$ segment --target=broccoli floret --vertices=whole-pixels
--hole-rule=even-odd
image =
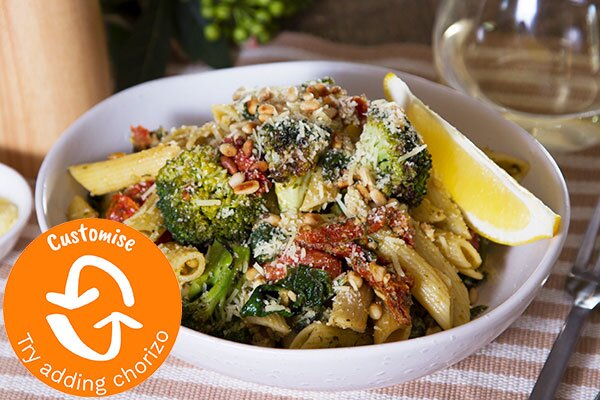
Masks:
[[[328,149],[319,160],[319,165],[322,169],[322,174],[324,179],[329,182],[335,182],[341,178],[351,159],[351,156],[342,150],[336,149]]]
[[[207,256],[207,265],[205,270],[201,276],[193,282],[194,288],[189,291],[187,296],[182,299],[183,303],[183,312],[182,319],[184,324],[195,328],[199,325],[209,320],[213,314],[217,306],[225,297],[232,287],[236,272],[232,267],[233,257],[229,251],[219,242],[215,242],[209,249]]]
[[[200,277],[193,281],[189,291],[182,298],[182,323],[191,328],[205,332],[215,331],[231,321],[226,318],[227,313],[225,309],[228,305],[226,301],[231,295],[235,289],[241,285],[243,272],[248,266],[250,254],[249,249],[241,246],[232,245],[233,255],[220,242],[214,242],[209,248],[206,258],[206,269]]]
[[[273,121],[269,121],[258,128],[254,135],[258,148],[269,165],[270,178],[276,182],[285,182],[292,177],[301,177],[308,173],[316,164],[319,156],[328,147],[331,135],[329,131],[315,124],[305,120],[294,120],[285,114]]]
[[[262,220],[255,225],[250,236],[249,243],[254,259],[261,264],[267,262],[274,260],[283,250],[289,241],[289,237],[279,228],[272,225]]]
[[[219,164],[217,150],[209,146],[198,146],[189,151],[185,151],[170,161],[159,171],[156,181],[156,189],[160,199],[157,204],[164,217],[166,227],[180,244],[201,245],[214,240],[241,242],[246,238],[257,217],[265,211],[263,198],[256,195],[236,195],[228,184],[229,177],[226,170]]]
[[[426,193],[426,186],[432,164],[431,156],[421,138],[408,120],[400,107],[394,103],[383,100],[376,100],[370,104],[366,122],[359,141],[356,146],[357,150],[353,162],[359,165],[368,165],[376,175],[376,186],[387,195],[397,198],[410,206],[415,206],[419,204]]]

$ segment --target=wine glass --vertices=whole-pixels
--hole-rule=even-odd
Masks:
[[[433,38],[435,63],[439,73],[448,85],[491,104],[531,133],[550,150],[577,150],[600,142],[600,28],[598,14],[598,1],[574,0],[446,0],[440,4],[434,28]]]

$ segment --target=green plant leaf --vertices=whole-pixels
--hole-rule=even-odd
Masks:
[[[209,23],[200,15],[199,4],[199,0],[176,0],[174,16],[174,35],[188,57],[193,61],[202,60],[212,67],[217,68],[230,67],[232,63],[231,49],[227,40],[222,39],[212,42],[207,41],[204,34],[204,27]]]
[[[148,0],[147,5],[143,10],[141,16],[135,23],[128,39],[123,47],[118,49],[118,55],[113,60],[116,76],[117,90],[121,90],[142,82],[162,77],[165,71],[170,51],[170,41],[172,30],[173,0]]]

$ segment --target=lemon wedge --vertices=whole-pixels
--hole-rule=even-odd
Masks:
[[[556,214],[541,201],[517,182],[483,153],[477,146],[450,124],[430,109],[411,93],[407,85],[393,73],[387,73],[383,82],[386,98],[404,108],[408,118],[416,129],[420,133],[432,156],[434,170],[449,192],[455,202],[461,209],[470,226],[479,234],[494,242],[509,245],[519,245],[554,236],[558,231],[560,224],[560,216]]]

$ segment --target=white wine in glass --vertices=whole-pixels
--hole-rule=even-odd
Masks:
[[[574,0],[446,0],[440,5],[433,34],[435,61],[440,76],[451,86],[491,104],[534,135],[551,150],[577,150],[600,142],[600,28],[598,16],[598,1]]]

